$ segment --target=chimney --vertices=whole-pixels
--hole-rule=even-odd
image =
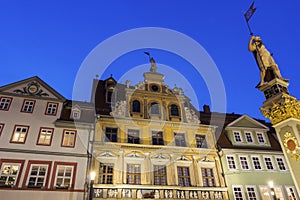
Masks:
[[[211,113],[209,105],[203,105],[203,109],[204,113]]]

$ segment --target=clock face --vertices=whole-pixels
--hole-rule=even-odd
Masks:
[[[151,91],[155,92],[159,92],[159,86],[154,84],[149,87],[151,87]]]
[[[37,85],[35,84],[33,84],[28,87],[28,92],[31,94],[35,94],[38,90],[39,89]]]

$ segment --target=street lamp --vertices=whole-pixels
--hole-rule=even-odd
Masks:
[[[271,190],[271,195],[273,198],[273,200],[277,200],[276,193],[275,192],[274,185],[273,181],[269,181],[269,186]]]
[[[92,200],[93,199],[93,195],[94,191],[93,190],[93,186],[96,174],[94,171],[91,171],[90,174],[90,187],[89,196],[89,200]]]

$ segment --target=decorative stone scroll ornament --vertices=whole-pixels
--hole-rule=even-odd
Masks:
[[[28,84],[26,85],[28,86],[21,88],[23,89],[17,89],[13,91],[13,92],[17,93],[30,95],[33,96],[49,96],[49,94],[45,93],[41,88],[40,90],[40,85],[36,82],[34,81]]]
[[[273,103],[273,105],[265,107],[261,107],[260,109],[262,113],[265,117],[270,119],[271,123],[274,125],[289,118],[293,118],[300,119],[300,104],[297,100],[297,99],[289,95],[285,94],[283,94],[280,101],[277,103]]]
[[[200,122],[200,121],[194,110],[191,109],[187,107],[184,107],[185,112],[187,121],[188,123],[192,123],[199,124]]]
[[[287,132],[284,134],[284,138],[283,142],[286,149],[286,152],[291,155],[292,158],[297,161],[300,157],[300,150],[299,152],[300,148],[298,142],[295,136],[291,135],[293,134],[289,132]]]
[[[115,105],[112,112],[109,114],[116,117],[125,117],[126,109],[126,101],[117,101]]]

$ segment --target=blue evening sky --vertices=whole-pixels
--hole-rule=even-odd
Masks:
[[[259,110],[264,100],[263,94],[255,88],[259,81],[259,71],[252,54],[247,49],[249,34],[243,14],[249,7],[252,1],[248,0],[241,1],[233,0],[224,1],[218,0],[202,1],[198,0],[184,1],[169,1],[155,0],[149,1],[131,0],[92,0],[88,1],[60,0],[18,0],[1,1],[0,12],[0,59],[1,73],[0,86],[34,76],[38,76],[68,99],[72,98],[73,85],[82,62],[97,45],[114,35],[127,30],[145,27],[159,27],[171,29],[186,35],[198,42],[204,48],[214,61],[219,71],[225,85],[227,113],[233,112],[263,118]],[[284,78],[290,79],[289,91],[293,95],[300,98],[299,58],[300,48],[300,30],[299,26],[300,16],[299,10],[300,4],[299,0],[278,1],[255,0],[256,12],[250,21],[250,25],[255,35],[261,36],[267,48],[272,52]],[[138,50],[122,55],[108,66],[98,66],[106,69],[101,78],[106,79],[112,74],[115,79],[123,82],[127,79],[131,79],[133,84],[143,80],[142,73],[149,70],[148,57],[142,52],[149,51],[158,64],[158,71],[166,74],[165,81],[170,87],[182,87],[186,95],[190,97],[195,105],[211,104],[210,94],[203,79],[188,61],[171,52],[149,48]],[[96,70],[87,75],[87,80],[79,100],[90,100],[90,89],[93,77],[98,74]],[[106,55],[99,55],[100,60]]]

